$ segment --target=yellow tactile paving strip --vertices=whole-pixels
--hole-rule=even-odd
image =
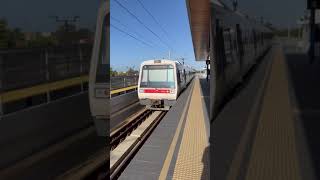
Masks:
[[[288,89],[288,82],[283,52],[280,48],[276,48],[275,54],[269,80],[264,98],[261,112],[250,158],[245,180],[296,180],[301,179],[299,170],[298,161],[295,138],[295,133],[293,117],[291,113]]]
[[[244,155],[250,139],[250,135],[255,123],[256,119],[256,112],[258,111],[259,103],[261,103],[260,98],[263,94],[263,92],[267,84],[268,76],[268,74],[271,68],[272,62],[273,58],[274,60],[274,54],[272,49],[269,55],[271,57],[267,59],[272,61],[266,63],[266,71],[262,80],[263,84],[257,89],[257,97],[251,108],[246,127],[245,128],[242,136],[233,159],[231,164],[227,178],[227,180],[237,180],[241,170],[242,162],[243,162],[245,157]]]
[[[209,161],[208,138],[206,134],[205,122],[205,118],[203,112],[200,83],[198,78],[195,79],[195,83],[187,116],[183,134],[174,170],[173,179],[178,179],[185,180],[190,179],[194,180],[199,179],[209,179]]]

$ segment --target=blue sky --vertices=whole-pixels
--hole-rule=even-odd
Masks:
[[[204,63],[199,63],[195,62],[187,13],[185,0],[140,0],[159,22],[169,35],[169,38],[140,5],[137,0],[117,0],[126,7],[146,25],[172,47],[171,57],[175,59],[182,57],[186,58],[186,63],[199,68],[204,67]],[[155,45],[152,48],[126,35],[111,27],[111,52],[110,59],[112,67],[118,70],[126,70],[128,66],[138,68],[140,63],[144,60],[158,58],[168,58],[169,48],[165,45],[155,36],[151,33],[132,17],[113,0],[110,0],[111,7],[111,14],[116,20],[111,19],[111,24],[133,35],[139,39]],[[273,23],[276,27],[285,28],[289,26],[296,26],[297,19],[303,15],[306,4],[305,0],[284,0],[280,1],[276,0],[261,1],[249,0],[238,0],[239,4],[239,9],[251,16],[259,17],[263,16],[265,20]],[[223,0],[227,5],[231,5],[231,0]]]
[[[195,62],[190,30],[185,0],[140,0],[148,11],[152,13],[152,14],[162,27],[160,27],[142,7],[137,0],[117,0],[122,4],[145,24],[149,28],[160,37],[161,41],[115,2],[115,0],[111,0],[110,4],[111,12],[111,24],[132,35],[154,46],[150,47],[136,40],[112,27],[110,30],[110,45],[111,43],[110,56],[111,66],[117,70],[126,70],[127,67],[133,67],[138,68],[141,62],[145,60],[157,58],[168,58],[169,54],[169,45],[171,48],[171,59],[185,57],[185,63],[198,68],[204,67],[204,62]]]
[[[37,31],[41,32],[54,31],[58,25],[54,20],[49,18],[50,15],[58,15],[62,17],[78,15],[82,18],[77,22],[78,27],[86,27],[94,30],[98,7],[101,0],[54,0],[30,0],[26,1],[16,0],[1,0],[0,5],[0,18],[7,18],[10,27],[18,27],[25,31]],[[118,0],[139,18],[152,30],[157,34],[172,47],[172,58],[178,58],[182,57],[186,58],[186,63],[190,64],[196,67],[203,67],[204,63],[195,63],[194,57],[185,0],[140,0],[159,22],[169,35],[169,38],[153,20],[143,9],[139,4],[137,0]],[[153,49],[116,30],[111,27],[111,64],[117,69],[125,70],[126,66],[133,66],[138,67],[141,61],[148,59],[168,57],[169,49],[160,40],[147,30],[112,0],[110,0],[112,16],[129,27],[128,29],[112,19],[111,23],[125,31],[154,45]],[[303,14],[306,4],[306,0],[259,0],[238,0],[240,9],[252,16],[263,16],[272,23],[278,26],[283,27],[294,26],[298,18]],[[232,0],[222,0],[229,5]]]

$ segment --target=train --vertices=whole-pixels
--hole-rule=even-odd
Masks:
[[[109,0],[105,1],[102,1],[99,9],[98,13],[94,43],[91,58],[90,64],[89,81],[89,100],[91,113],[95,124],[98,135],[103,136],[109,136],[109,117],[110,111],[109,107],[110,99],[110,55],[110,45],[109,41],[110,37],[110,17]]]
[[[194,77],[196,72],[192,67],[184,64],[180,62],[167,59],[157,59],[155,60],[148,60],[141,63],[139,76],[138,87],[138,96],[140,104],[146,106],[147,109],[154,110],[168,111],[170,107],[174,105],[183,89],[185,89]]]
[[[236,8],[232,9],[219,0],[186,0],[189,22],[196,61],[206,61],[210,63],[210,121],[213,122],[215,118],[223,108],[226,102],[228,97],[235,87],[243,82],[244,77],[249,71],[258,61],[259,57],[265,54],[272,45],[272,40],[274,32],[272,28],[259,20],[250,17],[241,12]]]

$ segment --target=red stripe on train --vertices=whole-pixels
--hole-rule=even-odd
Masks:
[[[144,93],[170,93],[170,90],[164,89],[144,89]]]

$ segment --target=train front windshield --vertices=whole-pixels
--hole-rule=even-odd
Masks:
[[[173,65],[144,65],[142,68],[142,73],[140,85],[141,88],[175,88],[175,84],[174,69]]]

